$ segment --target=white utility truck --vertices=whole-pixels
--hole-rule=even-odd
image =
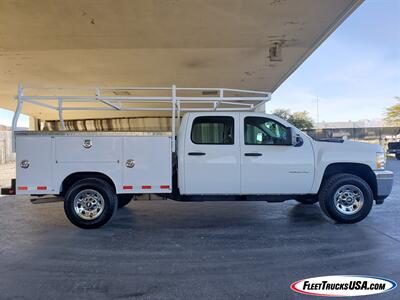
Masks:
[[[64,199],[65,214],[72,223],[82,228],[97,228],[109,221],[118,207],[124,206],[136,195],[149,193],[163,195],[167,198],[180,201],[237,200],[253,200],[277,202],[293,199],[305,204],[312,204],[318,201],[323,211],[327,216],[340,223],[355,223],[365,218],[371,210],[374,201],[379,205],[390,194],[393,182],[393,173],[385,169],[385,153],[379,145],[339,140],[315,140],[292,125],[276,116],[255,111],[270,99],[270,93],[244,90],[209,88],[178,88],[174,86],[166,88],[124,87],[120,88],[93,88],[93,94],[78,95],[76,91],[57,89],[57,94],[49,92],[39,95],[26,95],[26,90],[20,86],[17,99],[18,104],[13,123],[17,173],[15,186],[7,191],[22,195],[58,195]],[[127,132],[17,131],[18,117],[24,102],[59,111],[60,127],[64,128],[63,111],[70,110],[171,111],[171,132]],[[155,92],[167,93],[167,96],[147,96]],[[142,90],[145,96],[134,96]],[[124,91],[126,96],[118,96]]]

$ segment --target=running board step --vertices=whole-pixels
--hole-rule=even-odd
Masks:
[[[41,204],[50,203],[63,202],[63,199],[59,197],[38,197],[36,198],[31,198],[30,200],[32,204]]]

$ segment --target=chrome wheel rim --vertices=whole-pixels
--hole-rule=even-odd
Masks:
[[[334,197],[336,209],[341,213],[347,215],[353,215],[359,212],[363,206],[364,202],[364,196],[361,190],[356,186],[348,184],[349,185],[344,185],[337,189]]]
[[[75,196],[73,204],[74,205],[74,209],[76,213],[81,219],[88,220],[93,220],[100,216],[104,209],[105,204],[103,196],[97,191],[92,189],[86,189],[81,191]]]

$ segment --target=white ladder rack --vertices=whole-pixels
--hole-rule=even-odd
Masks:
[[[49,109],[58,111],[61,128],[65,130],[63,111],[80,111],[85,110],[102,111],[106,110],[123,111],[171,111],[171,119],[172,139],[171,146],[172,152],[175,152],[176,119],[180,119],[180,112],[199,111],[253,111],[271,99],[271,93],[259,91],[223,88],[181,88],[174,85],[170,87],[57,87],[23,87],[21,83],[18,88],[18,93],[16,99],[18,102],[12,123],[13,134],[17,128],[17,124],[24,102],[40,106]],[[148,93],[155,92],[165,94],[161,96],[132,96],[138,92]],[[82,103],[82,106],[78,106],[68,107],[68,103]],[[33,95],[29,94],[29,90],[34,91],[40,95]],[[151,107],[145,106],[151,102]],[[81,94],[78,92],[86,92]],[[128,106],[133,104],[136,106]]]

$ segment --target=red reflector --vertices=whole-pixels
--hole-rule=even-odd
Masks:
[[[168,189],[171,187],[168,185],[162,185],[161,184],[160,189]]]
[[[45,186],[37,186],[37,190],[47,190],[47,187]]]
[[[131,185],[124,185],[123,188],[125,190],[132,190],[133,188],[133,186]]]
[[[150,189],[153,187],[149,185],[145,185],[141,187],[143,188],[141,189]]]
[[[28,187],[26,186],[18,186],[18,190],[28,190]]]

